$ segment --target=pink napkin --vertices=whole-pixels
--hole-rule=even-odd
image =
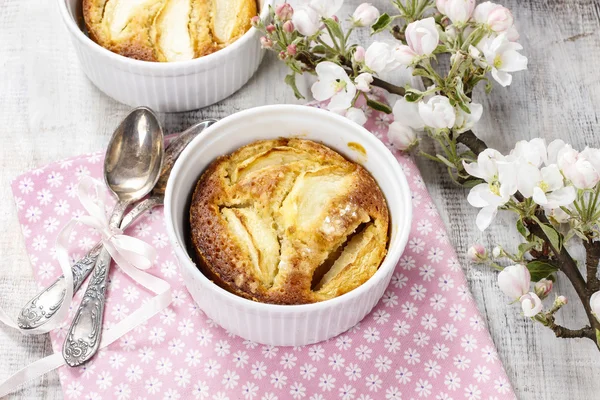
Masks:
[[[303,347],[270,347],[247,341],[228,333],[206,317],[192,300],[184,285],[166,233],[162,209],[154,209],[126,232],[153,245],[159,253],[157,263],[148,271],[170,282],[175,299],[168,309],[103,350],[87,365],[76,368],[64,366],[58,370],[66,399],[170,399],[327,400],[469,399],[516,399],[493,343],[473,300],[446,231],[416,166],[410,157],[394,152],[408,179],[413,195],[414,217],[410,239],[387,291],[372,313],[351,330],[325,342]],[[35,277],[40,287],[47,286],[61,273],[52,247],[58,232],[71,218],[84,215],[75,193],[79,178],[86,175],[101,179],[103,156],[99,152],[57,162],[24,174],[14,180],[12,187],[23,233]],[[114,267],[111,271],[104,325],[108,329],[124,318],[152,295]],[[99,239],[99,234],[83,226],[72,238],[70,250],[74,261],[84,255]],[[392,117],[367,109],[369,120],[364,126],[387,145],[386,131]],[[60,353],[68,325],[50,334],[54,351]],[[76,296],[76,305],[83,294],[81,290]]]

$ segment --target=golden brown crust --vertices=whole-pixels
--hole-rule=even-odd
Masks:
[[[220,157],[203,172],[194,191],[190,209],[191,238],[200,269],[218,285],[233,293],[256,301],[280,304],[299,304],[315,302],[335,297],[354,289],[369,279],[378,268],[386,253],[389,221],[387,205],[379,187],[369,173],[360,165],[350,162],[329,148],[312,141],[297,139],[279,139],[255,142],[229,155]]]
[[[82,0],[82,6],[85,25],[91,39],[100,45],[111,51],[124,56],[140,60],[160,62],[173,61],[180,58],[169,59],[168,52],[163,51],[160,40],[162,33],[157,27],[157,20],[165,6],[175,0],[140,0],[136,6],[128,8],[127,13],[119,8],[119,0]],[[250,18],[257,14],[256,0],[220,0],[222,4],[229,5],[235,7],[235,16],[231,31],[227,41],[223,42],[216,38],[214,32],[217,27],[222,25],[220,21],[215,21],[214,12],[214,5],[217,0],[189,0],[190,11],[187,26],[187,30],[193,51],[186,59],[196,58],[215,52],[236,40],[250,28]],[[116,9],[128,17],[115,17],[114,13]]]

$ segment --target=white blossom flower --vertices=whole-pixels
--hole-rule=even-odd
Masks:
[[[598,165],[598,161],[592,158],[597,155],[590,150],[580,153],[567,144],[561,141],[554,141],[549,146],[549,154],[552,150],[552,155],[556,154],[556,161],[559,168],[567,179],[578,189],[592,189],[600,180],[600,170],[596,169],[595,164]],[[591,158],[587,159],[586,155]]]
[[[375,41],[367,48],[365,55],[365,64],[367,68],[379,75],[380,74],[394,70],[399,66],[393,55],[393,53],[389,44],[383,42]]]
[[[518,189],[520,193],[527,198],[532,197],[535,203],[548,208],[553,209],[563,206],[569,205],[576,199],[576,189],[572,186],[564,187],[564,179],[556,163],[550,165],[539,170],[534,165],[524,165],[518,167]]]
[[[487,25],[491,30],[498,33],[507,32],[513,27],[514,19],[510,10],[503,6],[489,1],[480,4],[474,9],[473,17],[476,22]]]
[[[356,93],[356,88],[342,67],[332,62],[326,61],[318,64],[315,70],[318,76],[318,81],[314,83],[311,89],[314,98],[319,101],[323,101],[331,99],[327,107],[331,110],[345,110],[351,107],[353,98]]]
[[[373,77],[372,74],[368,73],[365,72],[360,74],[355,78],[356,88],[361,91],[364,92],[369,92],[371,89],[370,85],[373,81]]]
[[[295,28],[303,35],[307,36],[311,36],[318,32],[320,28],[321,24],[320,16],[313,8],[307,7],[296,9],[292,17],[292,21]]]
[[[445,15],[451,20],[453,24],[462,24],[468,21],[471,17],[475,8],[475,0],[449,0],[442,2],[436,2],[437,7],[440,12]]]
[[[523,140],[517,142],[509,157],[521,163],[529,164],[539,168],[544,162],[548,166],[550,163],[548,157],[548,153],[545,140],[541,138],[535,138],[529,141]]]
[[[486,183],[479,184],[472,188],[467,199],[469,203],[473,206],[481,209],[476,220],[477,227],[482,231],[486,229],[492,221],[497,213],[497,208],[507,203],[512,195],[517,191],[517,176],[514,163],[506,161],[504,156],[495,150],[491,149],[487,149],[479,154],[477,162],[469,164],[463,163],[465,170],[471,175],[486,181]]]
[[[505,87],[511,84],[512,80],[510,73],[527,69],[528,58],[522,55],[518,51],[524,49],[521,45],[517,43],[509,41],[507,35],[504,33],[494,38],[489,38],[483,41],[480,46],[487,63],[492,69],[492,77],[501,85]]]
[[[480,119],[482,115],[483,111],[483,105],[476,103],[470,103],[468,106],[470,113],[466,113],[462,108],[458,107],[456,109],[456,119],[454,127],[454,131],[457,133],[462,133],[473,128],[473,127]]]
[[[336,14],[339,11],[343,4],[344,0],[310,0],[309,7],[316,11],[321,17],[329,18]]]
[[[407,26],[405,31],[407,44],[416,54],[423,56],[427,56],[431,55],[438,45],[439,41],[439,33],[435,21],[433,17],[429,17],[421,20],[414,21]]]
[[[522,295],[519,300],[521,304],[523,312],[526,317],[533,317],[541,311],[543,307],[541,300],[538,295],[533,292],[529,292],[529,293]]]
[[[367,118],[363,110],[359,108],[354,107],[350,107],[349,109],[345,111],[345,117],[358,124],[362,126],[367,122]]]
[[[370,3],[362,3],[357,7],[352,16],[352,20],[354,25],[360,27],[369,26],[375,22],[379,18],[380,14],[379,10]]]
[[[453,128],[456,121],[456,115],[454,107],[452,107],[448,98],[441,95],[435,95],[427,101],[422,101],[418,103],[418,108],[419,114],[424,124],[429,127],[436,129]]]
[[[531,278],[529,270],[523,264],[516,264],[505,268],[498,274],[498,284],[501,290],[509,297],[513,300],[516,300],[525,294],[529,292]]]
[[[391,145],[395,148],[399,150],[405,151],[410,149],[416,145],[418,141],[415,131],[410,127],[404,125],[396,120],[389,125],[388,132],[388,139]]]

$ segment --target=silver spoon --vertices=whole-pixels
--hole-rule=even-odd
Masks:
[[[161,174],[149,197],[138,204],[126,214],[121,222],[120,229],[125,230],[143,214],[153,208],[163,204],[167,181],[175,161],[187,145],[199,134],[218,120],[212,119],[207,119],[192,126],[174,138],[166,148]],[[17,320],[18,326],[22,329],[33,329],[44,325],[48,320],[59,308],[64,300],[65,292],[65,276],[60,276],[56,281],[33,297],[22,309]],[[102,248],[101,243],[97,243],[86,255],[72,266],[73,279],[73,294],[77,291],[93,269],[95,263]]]
[[[164,155],[164,136],[159,121],[151,110],[141,106],[130,113],[115,131],[109,143],[104,163],[104,178],[108,187],[118,200],[109,221],[110,227],[118,227],[127,208],[131,203],[140,200],[150,192],[159,179]],[[67,335],[63,348],[63,357],[69,366],[78,366],[90,359],[99,348],[108,276],[112,258],[106,249],[102,249],[95,264],[93,273]]]

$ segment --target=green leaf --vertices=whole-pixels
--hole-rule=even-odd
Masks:
[[[548,224],[540,224],[540,226],[550,242],[551,245],[558,251],[562,250],[563,239],[561,234],[552,226]]]
[[[418,102],[423,96],[424,95],[420,92],[416,92],[411,89],[410,89],[405,92],[405,96],[404,97],[407,102]]]
[[[327,52],[328,51],[327,48],[323,45],[316,45],[312,48],[312,52],[318,54],[323,54]]]
[[[516,224],[518,232],[524,237],[527,238],[529,235],[530,234],[524,223],[522,219],[518,219]]]
[[[536,282],[542,279],[546,278],[552,274],[558,271],[557,267],[550,263],[545,261],[532,261],[526,264],[531,276],[531,281]]]
[[[384,13],[380,15],[380,17],[372,24],[371,29],[371,35],[373,35],[380,32],[384,30],[390,25],[393,20],[394,19],[387,14],[388,13]]]
[[[480,179],[472,178],[474,179],[469,179],[463,182],[462,185],[465,188],[472,188],[479,184],[483,182],[481,179]]]
[[[596,329],[596,339],[597,345],[600,349],[600,330],[598,329]]]
[[[341,29],[340,23],[330,18],[328,18],[324,20],[325,25],[328,27],[332,34],[334,36],[338,39],[342,41],[344,40],[344,35]]]
[[[298,99],[304,99],[304,98],[298,89],[296,85],[296,73],[292,73],[288,75],[287,74],[284,80],[286,84],[287,84],[293,89],[295,97]]]
[[[392,108],[388,105],[371,99],[367,99],[367,105],[375,110],[383,112],[387,114],[391,114],[392,112]]]
[[[525,243],[521,243],[518,247],[520,257],[521,256],[530,250],[534,248],[537,244],[533,242],[527,242]]]
[[[429,72],[422,68],[414,68],[412,75],[415,76],[420,76],[430,78],[430,76]]]

